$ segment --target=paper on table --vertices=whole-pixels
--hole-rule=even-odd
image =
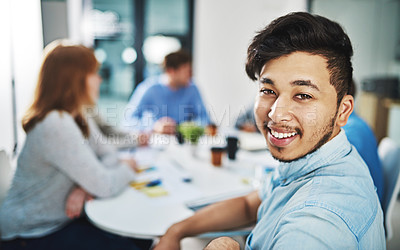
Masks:
[[[184,178],[191,178],[190,173],[183,170],[179,168],[174,164],[170,162],[165,162],[162,167],[158,168],[162,177],[163,184],[161,185],[169,192],[169,196],[173,196],[181,202],[196,198],[201,197],[202,193],[196,186],[191,184],[190,182],[186,182]]]
[[[132,183],[145,183],[160,179],[160,185],[150,189],[145,187],[145,185],[141,186],[138,191],[152,198],[146,201],[151,206],[163,206],[165,205],[183,203],[189,200],[198,198],[202,196],[202,192],[198,188],[186,180],[191,178],[190,173],[176,164],[176,162],[172,163],[168,161],[164,161],[161,165],[153,164],[153,171],[146,171],[136,174],[136,180]],[[136,188],[136,185],[132,186]]]
[[[159,152],[159,151],[153,149],[149,147],[142,147],[135,149],[131,154],[135,159],[138,165],[153,165],[153,163],[157,160]]]
[[[221,201],[229,199],[238,197],[249,194],[252,190],[253,189],[248,189],[250,190],[232,192],[223,194],[221,194],[209,197],[201,198],[193,200],[191,200],[185,203],[186,206],[191,209],[195,211],[200,209],[208,205]]]
[[[263,150],[267,149],[267,146],[265,138],[262,134],[254,132],[243,132],[241,131],[238,135],[240,143],[240,148],[246,150],[250,151]]]
[[[168,195],[168,191],[166,190],[162,187],[158,186],[153,186],[155,187],[146,187],[140,190],[148,196],[151,197],[156,197]]]

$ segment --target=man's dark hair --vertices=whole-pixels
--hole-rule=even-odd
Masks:
[[[337,101],[339,105],[343,97],[348,93],[352,79],[352,66],[351,59],[353,51],[350,39],[339,24],[321,16],[303,12],[295,12],[278,18],[272,22],[255,36],[247,51],[246,74],[253,80],[257,80],[264,65],[271,60],[297,51],[306,52],[315,55],[319,55],[327,59],[328,68],[330,75],[330,83],[335,87],[337,94]]]
[[[356,84],[353,78],[351,82],[350,85],[350,86],[348,90],[348,95],[350,95],[354,97],[354,99],[357,91]]]
[[[191,54],[184,50],[178,50],[180,51],[173,52],[165,56],[163,64],[164,69],[173,68],[171,69],[176,69],[180,67],[182,65],[187,63],[191,63],[192,59]]]

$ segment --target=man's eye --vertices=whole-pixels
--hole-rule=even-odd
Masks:
[[[312,96],[311,96],[307,94],[298,94],[297,97],[298,99],[305,100],[312,99]]]
[[[269,89],[261,89],[260,92],[261,94],[268,95],[275,95],[275,92],[273,90]]]

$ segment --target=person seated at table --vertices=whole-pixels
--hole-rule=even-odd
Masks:
[[[16,170],[11,187],[0,209],[0,225],[2,249],[133,249],[149,248],[152,242],[131,239],[109,234],[93,226],[84,216],[79,217],[85,200],[94,197],[104,198],[119,194],[135,177],[136,162],[133,158],[119,160],[116,149],[106,144],[98,142],[100,132],[94,121],[88,118],[84,110],[86,106],[94,105],[98,98],[101,79],[97,72],[99,65],[91,49],[78,45],[70,45],[64,41],[56,41],[46,47],[44,59],[40,71],[33,101],[22,120],[23,129],[27,132],[25,143],[19,156]]]
[[[176,125],[183,122],[192,120],[204,126],[209,124],[210,120],[198,89],[192,81],[192,74],[191,55],[182,50],[165,55],[163,65],[165,73],[159,76],[146,79],[138,85],[131,98],[125,110],[123,125],[129,128],[136,128],[139,126],[143,130],[152,130],[157,133],[168,134],[174,134],[176,130]]]
[[[266,180],[260,189],[245,196],[216,203],[206,207],[188,218],[171,226],[154,249],[180,249],[179,243],[182,238],[207,232],[227,230],[256,223],[246,242],[246,249],[304,249],[385,249],[386,245],[383,224],[383,213],[368,168],[357,151],[347,140],[345,132],[341,129],[346,123],[353,109],[354,101],[349,91],[352,74],[351,57],[353,52],[350,40],[339,24],[321,16],[303,12],[296,12],[277,18],[255,36],[248,49],[246,71],[251,80],[258,80],[259,90],[255,106],[256,124],[266,139],[270,154],[281,162],[270,181]],[[207,249],[216,249],[222,245],[238,249],[237,245],[228,236],[211,242]]]

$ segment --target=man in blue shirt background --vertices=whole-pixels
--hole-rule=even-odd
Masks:
[[[384,184],[383,176],[383,172],[380,159],[378,155],[377,142],[375,136],[373,132],[366,122],[361,118],[354,112],[350,116],[347,123],[343,128],[345,131],[348,139],[351,144],[354,145],[358,152],[366,163],[369,168],[370,173],[373,179],[375,185],[377,189],[377,193],[381,203],[382,203]]]
[[[139,84],[137,88],[134,92],[125,111],[123,125],[128,128],[144,130],[152,130],[157,133],[170,134],[174,134],[176,129],[176,125],[185,121],[193,121],[204,126],[209,124],[210,120],[198,89],[192,81],[192,73],[191,56],[186,52],[182,50],[166,55],[163,65],[165,73],[159,76],[149,78]]]
[[[354,106],[353,96],[349,94],[352,78],[352,68],[351,59],[353,51],[349,38],[340,25],[324,17],[303,12],[296,12],[276,19],[256,35],[248,48],[247,55],[246,72],[250,79],[258,81],[259,89],[255,105],[255,114],[257,127],[264,136],[272,156],[280,161],[272,179],[266,180],[260,189],[245,196],[216,203],[199,210],[192,216],[171,226],[154,249],[180,249],[180,239],[206,232],[232,229],[257,222],[246,242],[246,249],[386,249],[385,235],[383,225],[383,214],[368,168],[355,148],[350,144],[342,127],[346,124]],[[212,241],[206,249],[239,249],[237,242],[227,236]]]

